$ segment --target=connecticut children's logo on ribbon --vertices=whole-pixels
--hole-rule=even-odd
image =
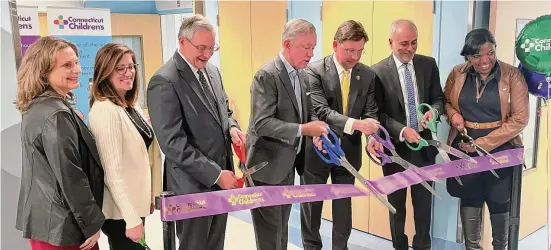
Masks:
[[[312,189],[296,190],[291,191],[286,188],[282,193],[282,195],[288,199],[293,198],[294,198],[315,197],[316,195],[315,190]]]
[[[206,209],[206,200],[197,200],[193,202],[175,204],[169,203],[168,204],[164,209],[165,212],[170,215],[180,213],[186,213],[193,212]]]
[[[227,201],[233,206],[245,204],[252,204],[258,202],[264,202],[263,194],[260,192],[254,192],[256,193],[248,194],[240,194],[234,195],[236,194],[231,194]]]

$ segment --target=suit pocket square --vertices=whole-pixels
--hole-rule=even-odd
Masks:
[[[306,92],[306,96],[309,96],[311,93],[312,92]]]

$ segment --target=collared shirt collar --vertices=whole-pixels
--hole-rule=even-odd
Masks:
[[[190,63],[189,62],[183,55],[180,51],[179,49],[177,50],[179,54],[189,66],[192,71],[196,76],[197,74],[198,69],[195,67]]]
[[[392,54],[393,58],[395,62],[397,68],[400,68],[404,63],[403,64],[393,52]],[[407,63],[409,67],[410,66],[413,66],[413,58],[411,61]]]
[[[280,58],[283,62],[288,73],[289,75],[292,71],[296,70],[295,68],[290,65],[290,64],[282,54],[280,51],[279,56]]]

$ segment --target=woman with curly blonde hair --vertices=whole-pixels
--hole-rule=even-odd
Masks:
[[[41,38],[30,47],[23,58],[18,74],[17,109],[22,112],[21,135],[23,155],[21,185],[17,210],[16,229],[23,231],[23,237],[30,239],[31,250],[62,249],[66,250],[89,249],[99,249],[97,243],[100,236],[100,231],[105,219],[101,209],[103,198],[103,172],[93,137],[85,125],[66,101],[71,90],[79,87],[79,76],[81,72],[78,56],[78,48],[73,44],[60,38],[48,36]]]

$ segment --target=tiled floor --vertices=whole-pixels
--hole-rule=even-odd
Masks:
[[[255,250],[255,240],[253,228],[249,211],[240,211],[229,214],[226,235],[225,249],[232,250]],[[384,239],[378,237],[354,230],[349,241],[349,250],[393,250],[390,242]],[[146,219],[146,241],[152,250],[163,250],[162,235],[162,225],[160,221],[159,210]],[[547,250],[547,228],[542,228],[521,241],[519,245],[519,250]],[[298,210],[293,209],[290,220],[289,227],[289,239],[288,250],[297,250],[302,249],[299,212]],[[324,249],[331,250],[331,222],[323,221],[321,231]],[[100,240],[100,248],[103,250],[109,249],[106,238],[103,234]],[[445,249],[436,249],[439,250],[447,250]]]

